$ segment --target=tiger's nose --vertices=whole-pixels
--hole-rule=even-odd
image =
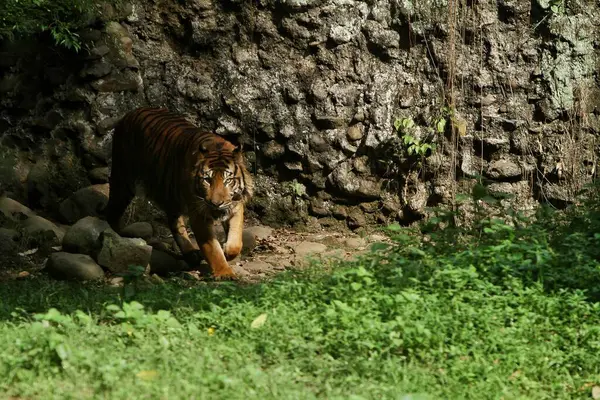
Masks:
[[[215,208],[219,208],[224,205],[224,200],[220,199],[216,200],[211,200],[211,205]]]

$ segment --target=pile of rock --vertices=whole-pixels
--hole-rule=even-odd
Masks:
[[[157,240],[152,240],[154,233],[152,225],[146,222],[136,222],[124,228],[120,235],[113,231],[107,222],[97,216],[107,199],[108,191],[101,185],[95,185],[76,192],[61,204],[62,217],[74,224],[70,226],[55,223],[38,215],[27,207],[8,197],[0,197],[0,238],[3,254],[19,257],[18,252],[22,251],[21,255],[34,253],[34,248],[44,249],[49,255],[46,261],[44,270],[51,276],[58,279],[92,280],[105,278],[105,271],[112,275],[127,271],[130,266],[142,266],[148,273],[161,273],[179,271],[189,268],[186,263],[165,251],[165,244]]]

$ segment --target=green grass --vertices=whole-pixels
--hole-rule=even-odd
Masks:
[[[423,228],[427,235],[392,227],[393,246],[378,245],[371,255],[325,272],[318,266],[303,272],[287,273],[270,282],[254,285],[193,283],[172,279],[163,284],[142,285],[122,304],[119,288],[54,282],[41,279],[12,282],[0,286],[0,393],[21,398],[202,399],[313,399],[590,399],[593,385],[600,385],[600,277],[597,203],[590,203],[562,216],[546,215],[530,220],[515,216],[511,225],[483,216],[468,228],[444,227],[455,215],[442,214]]]

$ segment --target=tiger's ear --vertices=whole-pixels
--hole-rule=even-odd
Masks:
[[[237,162],[242,162],[243,160],[243,143],[239,143],[239,145],[235,146],[233,152],[234,157]]]
[[[241,152],[239,153],[243,152],[243,142],[239,142],[238,144],[234,146],[234,152]]]

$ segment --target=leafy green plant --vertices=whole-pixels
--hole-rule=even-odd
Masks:
[[[92,0],[5,0],[0,3],[0,39],[12,39],[16,36],[27,36],[48,32],[54,40],[55,44],[78,52],[81,48],[82,44],[77,30],[83,28],[95,17],[101,15],[102,4]],[[108,0],[103,4],[114,5],[120,4],[120,0]]]
[[[436,149],[435,143],[431,143],[423,142],[414,136],[414,132],[415,124],[411,117],[398,119],[394,123],[395,129],[402,135],[402,139],[409,155],[416,155],[424,158],[430,152]]]
[[[306,189],[305,185],[299,182],[295,179],[294,179],[291,184],[293,194],[298,197],[300,198],[306,195]]]
[[[117,276],[121,276],[123,279],[122,293],[121,300],[123,302],[134,297],[137,291],[139,282],[143,277],[145,273],[145,267],[138,265],[130,265],[126,271],[117,274]]]
[[[567,5],[566,0],[549,0],[546,7],[544,7],[545,11],[545,14],[541,20],[534,25],[532,29],[534,30],[536,29],[549,18],[553,16],[564,15],[567,11]]]
[[[559,14],[564,13],[565,9],[565,0],[551,0],[549,1],[550,11],[555,14]]]

